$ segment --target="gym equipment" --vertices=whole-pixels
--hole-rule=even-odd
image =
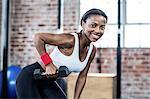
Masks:
[[[112,73],[113,74],[109,73],[110,74],[106,73],[88,73],[87,76],[87,80],[84,88],[80,96],[80,99],[121,99],[116,97],[116,79],[117,75]],[[74,91],[75,89],[76,83],[79,73],[71,73],[67,78],[67,94],[68,98],[66,99],[73,99],[74,95]]]
[[[41,69],[35,69],[34,72],[34,79],[37,80],[48,80],[52,81],[53,79],[54,82],[60,90],[62,93],[66,98],[67,99],[67,95],[66,94],[62,88],[57,82],[56,79],[60,77],[67,77],[70,73],[69,69],[65,66],[60,66],[56,73],[57,74],[49,75],[44,72],[43,73]]]
[[[57,70],[56,74],[50,75],[49,75],[44,72],[43,73],[41,69],[35,69],[34,72],[34,79],[37,80],[42,80],[46,79],[44,80],[51,79],[49,80],[55,79],[59,77],[67,77],[70,73],[69,69],[65,66],[59,66],[61,67]]]
[[[7,81],[8,79],[7,84],[7,92],[8,98],[16,98],[17,97],[16,94],[16,79],[18,75],[21,70],[21,67],[17,66],[9,66],[7,70]],[[1,80],[3,80],[2,75],[2,71],[0,71],[0,96],[2,96],[2,85],[3,81]]]
[[[21,67],[17,66],[9,66],[8,68],[7,75],[8,83],[7,81],[8,93],[8,98],[15,98],[16,96],[16,80],[18,75],[21,70]]]

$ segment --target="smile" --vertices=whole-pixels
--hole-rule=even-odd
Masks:
[[[99,39],[100,36],[96,35],[97,34],[92,34],[92,35],[95,39]]]

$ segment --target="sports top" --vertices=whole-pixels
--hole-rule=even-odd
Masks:
[[[64,66],[68,67],[69,71],[72,72],[79,72],[81,71],[85,68],[87,64],[93,49],[93,45],[91,42],[90,44],[87,55],[84,61],[80,61],[79,56],[79,41],[78,34],[74,33],[71,33],[74,35],[75,39],[75,43],[73,51],[71,55],[67,56],[60,52],[61,51],[57,48],[59,47],[54,48],[54,49],[50,55],[51,59],[52,57],[53,63],[54,65],[57,66],[58,69],[60,66]]]

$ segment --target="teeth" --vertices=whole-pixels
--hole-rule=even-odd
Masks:
[[[97,35],[92,34],[93,37],[97,39],[100,37]]]

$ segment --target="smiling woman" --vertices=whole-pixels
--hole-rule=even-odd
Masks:
[[[90,32],[87,34],[88,33],[84,34],[87,36],[85,37],[89,36],[89,40],[93,42],[97,41],[103,34],[104,32],[106,22],[105,18],[104,20],[102,16],[95,16],[97,15],[93,16],[86,20],[86,24],[82,24],[82,27],[84,27],[83,31],[86,32]],[[97,21],[99,20],[102,20],[102,22]]]
[[[117,29],[118,31],[117,26],[117,4],[118,4],[117,0],[110,0],[112,1],[108,0],[80,0],[80,12],[81,18],[85,11],[86,11],[94,7],[100,9],[101,9],[106,12],[109,17],[107,24],[107,27],[105,29],[105,33],[102,37],[102,38],[97,41],[93,43],[97,48],[102,47],[117,47]],[[79,28],[81,29],[80,25]]]
[[[27,66],[23,69],[18,77],[17,82],[17,92],[18,98],[40,98],[38,97],[47,98],[53,98],[53,99],[57,98],[61,98],[66,99],[65,95],[59,94],[55,94],[59,91],[60,93],[63,90],[59,90],[60,88],[57,83],[57,77],[56,79],[55,77],[56,81],[51,80],[51,84],[50,84],[45,80],[41,82],[35,80],[32,76],[35,69],[38,68],[42,69],[48,76],[47,80],[49,77],[49,75],[53,75],[57,74],[57,70],[62,66],[66,66],[69,70],[71,72],[79,72],[79,75],[76,84],[74,95],[74,99],[79,99],[80,96],[85,84],[87,76],[88,71],[91,63],[94,58],[96,52],[96,48],[92,43],[92,42],[96,42],[104,33],[105,28],[107,21],[107,17],[105,13],[102,10],[98,9],[90,9],[85,13],[81,19],[81,25],[82,29],[81,32],[77,33],[78,32],[72,33],[63,33],[59,34],[51,33],[37,33],[34,40],[36,48],[41,57],[41,60],[31,65]],[[46,51],[45,44],[53,45],[57,46],[56,47],[50,54]],[[46,95],[41,95],[41,93],[45,93],[46,91]]]

